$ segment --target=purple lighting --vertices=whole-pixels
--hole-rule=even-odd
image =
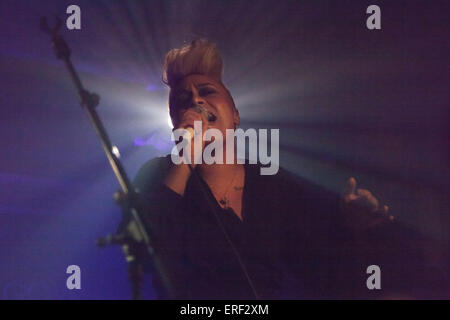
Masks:
[[[156,91],[161,89],[161,86],[152,84],[148,84],[146,87],[146,90],[149,91]]]
[[[152,133],[145,137],[141,138],[135,138],[134,141],[134,145],[139,147],[146,146],[151,146],[160,151],[170,151],[171,148],[173,144],[171,141],[164,139],[156,133]]]

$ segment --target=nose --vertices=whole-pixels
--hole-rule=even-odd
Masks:
[[[204,99],[200,97],[196,96],[197,97],[193,97],[193,100],[192,102],[195,106],[196,104],[199,105],[204,105],[205,103]]]
[[[199,105],[203,105],[205,104],[205,100],[201,97],[196,89],[197,88],[193,88],[192,95],[192,104],[194,105],[198,104]]]

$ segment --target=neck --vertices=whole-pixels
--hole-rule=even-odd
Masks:
[[[206,182],[210,183],[214,183],[230,179],[243,165],[235,163],[233,164],[214,164],[210,165],[206,164],[202,164],[198,166],[199,173]]]

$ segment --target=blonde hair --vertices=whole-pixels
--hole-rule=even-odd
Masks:
[[[193,41],[188,45],[170,50],[166,55],[163,72],[163,82],[169,86],[172,90],[185,76],[192,74],[200,74],[208,76],[222,84],[223,62],[219,52],[214,43],[204,39],[199,39]]]

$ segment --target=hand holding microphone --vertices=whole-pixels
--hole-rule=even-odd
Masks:
[[[200,113],[204,115],[208,122],[214,122],[218,119],[217,118],[214,114],[210,112],[205,108],[200,105],[196,104],[195,104],[193,108],[197,113]]]
[[[180,124],[176,128],[182,128],[186,130],[182,137],[185,140],[189,141],[191,154],[190,161],[191,167],[193,168],[196,166],[197,158],[202,156],[202,153],[205,146],[205,141],[203,140],[202,133],[206,131],[211,123],[217,120],[217,118],[214,114],[210,112],[204,107],[198,104],[195,104],[183,113]],[[194,129],[194,121],[202,121],[202,126],[200,131],[198,127]],[[201,143],[201,148],[197,145]]]
[[[205,108],[200,105],[196,104],[193,106],[193,110],[199,114],[203,115],[209,123],[214,122],[218,119],[217,118],[214,114],[210,112]],[[183,138],[187,139],[191,139],[193,138],[195,133],[193,128],[189,126],[190,127],[185,128],[187,131]]]
[[[205,132],[208,128],[210,123],[216,121],[217,117],[202,106],[197,104],[195,104],[188,109],[181,115],[181,119],[174,129],[184,129],[186,130],[182,138],[190,143],[189,149],[191,153],[190,162],[190,166],[184,163],[173,166],[165,177],[163,181],[164,184],[175,192],[183,197],[187,182],[191,174],[192,169],[196,167],[196,162],[193,156],[202,156],[205,145],[205,142],[201,136],[201,132],[194,132],[194,121],[202,121],[202,132]],[[196,155],[194,146],[196,141],[201,142],[200,152]],[[199,139],[194,139],[196,134],[200,136]]]

